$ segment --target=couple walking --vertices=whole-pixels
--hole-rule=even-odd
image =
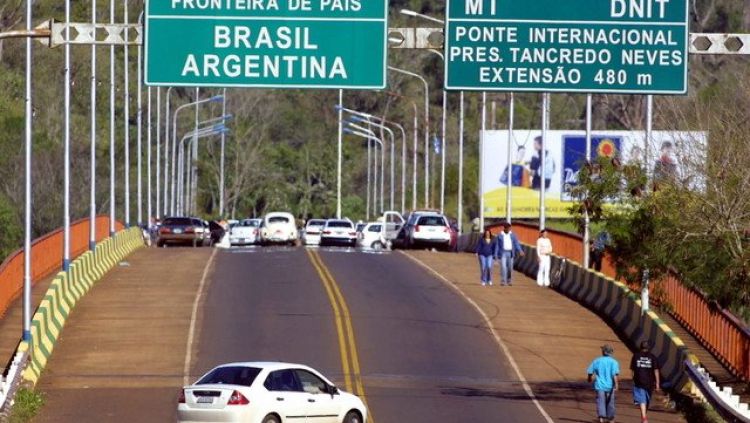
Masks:
[[[486,229],[476,248],[476,253],[480,261],[481,281],[482,285],[492,285],[492,271],[493,259],[499,259],[501,263],[501,285],[512,285],[512,281],[513,261],[516,255],[523,256],[524,252],[518,239],[510,230],[511,226],[509,223],[504,223],[502,232],[494,239],[490,230]]]
[[[485,230],[483,235],[478,244],[475,251],[480,262],[481,282],[483,286],[492,285],[492,271],[493,259],[499,259],[501,263],[501,285],[512,285],[513,262],[517,254],[523,258],[525,254],[517,237],[511,230],[511,225],[506,222],[503,226],[503,231],[494,239],[489,229]],[[551,242],[546,235],[546,230],[543,229],[537,242],[537,257],[539,264],[539,269],[537,277],[537,285],[546,287],[550,287],[550,270],[552,247]]]

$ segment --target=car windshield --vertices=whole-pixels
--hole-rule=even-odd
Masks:
[[[321,220],[311,220],[310,222],[309,220],[306,226],[309,227],[315,226],[317,227],[321,227],[325,225],[325,221]]]
[[[353,228],[352,223],[345,221],[330,221],[327,223],[327,227],[332,228]]]
[[[371,225],[368,230],[370,232],[380,232],[381,230],[381,225]]]
[[[248,219],[250,220],[243,220],[240,226],[245,227],[258,227],[258,221]]]
[[[446,226],[444,218],[441,216],[421,216],[418,222],[418,225],[423,226]]]
[[[189,226],[194,225],[193,220],[189,218],[167,218],[163,221],[162,225],[165,226]]]
[[[227,384],[245,386],[250,387],[262,369],[252,367],[240,366],[228,366],[224,367],[220,367],[213,370],[201,378],[195,385],[216,384]]]
[[[282,216],[274,216],[267,219],[269,223],[288,223],[289,221],[290,220],[286,217]]]

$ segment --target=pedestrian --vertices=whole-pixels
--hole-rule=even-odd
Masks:
[[[477,244],[475,251],[478,257],[481,275],[481,286],[492,285],[491,274],[492,273],[493,257],[495,253],[496,243],[496,238],[493,238],[491,231],[489,229],[485,229],[484,234]]]
[[[602,355],[591,362],[587,370],[589,383],[593,382],[593,386],[596,393],[596,405],[597,415],[599,423],[614,423],[615,415],[615,393],[619,388],[619,376],[620,372],[619,363],[612,356],[614,351],[611,345],[606,344],[601,347]]]
[[[600,231],[596,236],[591,244],[590,250],[591,254],[590,266],[597,272],[601,272],[603,258],[605,254],[606,248],[611,242],[611,238],[608,232],[604,231]]]
[[[547,236],[547,232],[545,228],[540,231],[540,236],[537,241],[536,250],[539,267],[537,275],[537,284],[541,287],[550,287],[550,274],[552,246],[551,240]]]
[[[633,373],[633,397],[634,403],[640,407],[641,415],[641,419],[643,423],[648,423],[647,413],[654,390],[658,391],[660,388],[660,368],[657,359],[650,351],[650,345],[648,341],[643,341],[640,345],[640,351],[636,352],[632,357],[630,367]]]
[[[495,258],[500,260],[501,264],[500,268],[501,274],[501,285],[512,286],[513,261],[517,253],[522,258],[525,254],[515,234],[511,230],[511,224],[507,222],[503,224],[503,232],[498,236],[495,248]]]

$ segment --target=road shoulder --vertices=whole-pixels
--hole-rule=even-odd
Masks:
[[[513,287],[482,287],[479,282],[479,271],[476,257],[471,254],[440,253],[425,251],[408,251],[407,255],[419,261],[440,275],[479,306],[491,321],[492,329],[508,348],[510,354],[541,404],[554,421],[589,422],[595,417],[593,410],[594,398],[593,393],[585,379],[585,370],[592,359],[596,357],[602,344],[609,343],[615,347],[615,357],[620,363],[625,381],[618,397],[618,421],[638,421],[639,413],[632,404],[628,366],[631,353],[610,327],[590,311],[553,290],[537,287],[534,281],[519,273],[515,273]],[[659,404],[654,404],[656,409],[648,416],[651,422],[681,422],[685,420],[678,413],[667,411]],[[497,264],[493,271],[494,281],[500,277]]]

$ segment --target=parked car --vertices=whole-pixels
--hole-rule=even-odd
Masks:
[[[370,222],[372,223],[367,223],[361,231],[357,233],[358,239],[357,243],[359,247],[369,249],[382,249],[384,246],[381,240],[383,234],[381,234],[383,226],[381,222]]]
[[[188,217],[168,217],[163,220],[158,230],[157,241],[157,246],[162,247],[171,244],[192,244],[194,247],[203,245],[205,241],[207,228],[204,227],[204,222],[200,219]]]
[[[368,421],[368,412],[362,400],[356,396],[339,389],[319,372],[305,365],[269,362],[245,362],[225,364],[212,369],[193,384],[182,388],[178,401],[177,418],[179,423],[218,422],[274,423],[301,421],[314,421],[322,423],[364,423]]]
[[[261,242],[263,245],[274,244],[295,244],[299,238],[299,234],[296,225],[294,215],[284,212],[273,212],[265,215],[261,224],[260,230]]]
[[[328,219],[325,224],[322,231],[320,245],[343,245],[356,246],[357,238],[356,230],[354,224],[349,219]]]
[[[423,247],[433,247],[445,250],[449,250],[451,245],[451,229],[445,216],[436,212],[417,212],[411,214],[405,226],[403,235],[406,248]]]
[[[261,219],[244,219],[231,228],[229,237],[230,245],[234,246],[237,245],[249,245],[256,244],[259,240],[259,234],[261,223]]]
[[[319,245],[321,241],[321,236],[322,230],[325,225],[326,221],[323,219],[311,219],[307,221],[304,230],[303,239],[304,245]]]

